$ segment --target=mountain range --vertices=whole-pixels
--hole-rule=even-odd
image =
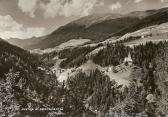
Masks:
[[[118,14],[96,14],[89,16],[87,16],[71,22],[64,26],[62,26],[56,30],[49,34],[43,37],[37,37],[39,38],[34,37],[30,39],[20,40],[22,39],[9,39],[8,41],[13,44],[21,47],[25,49],[41,49],[52,48],[70,40],[75,39],[89,39],[93,41],[91,42],[97,42],[105,40],[114,35],[115,36],[121,36],[129,32],[132,32],[137,30],[141,28],[147,27],[147,26],[166,22],[168,18],[167,17],[167,8],[157,10],[139,11],[133,12],[126,14],[122,15]]]

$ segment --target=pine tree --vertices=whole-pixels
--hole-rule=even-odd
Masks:
[[[13,87],[16,86],[15,81],[16,78],[18,77],[19,73],[14,73],[11,71],[7,74],[6,75],[6,81],[2,83],[0,83],[0,116],[3,117],[12,117],[16,115],[18,111],[20,106],[19,105],[16,100],[15,95],[14,97],[14,92]]]

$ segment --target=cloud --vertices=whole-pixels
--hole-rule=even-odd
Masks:
[[[168,0],[159,0],[163,3],[168,3]]]
[[[111,7],[109,7],[112,11],[120,9],[122,6],[120,2],[117,2],[111,5],[109,6]]]
[[[105,5],[104,0],[97,2],[96,6],[104,6]]]
[[[135,3],[139,3],[140,2],[144,0],[135,0]]]
[[[23,39],[30,38],[34,36],[40,36],[44,35],[45,29],[46,28],[40,27],[29,27],[25,28],[22,24],[20,24],[13,19],[10,15],[2,16],[0,14],[0,37],[4,39],[13,38],[19,38]]]
[[[160,0],[163,5],[163,7],[168,7],[168,0]]]
[[[34,14],[36,10],[37,6],[37,4],[39,0],[19,0],[18,3],[19,8],[23,11],[22,12],[26,13],[32,17],[35,17],[35,14]]]
[[[166,2],[166,0],[159,0],[162,2]]]
[[[80,16],[80,17],[89,15],[92,11],[95,6],[100,6],[104,5],[104,0],[19,0],[18,5],[19,7],[22,11],[23,12],[30,15],[31,17],[35,17],[35,12],[37,9],[41,9],[44,13],[44,17],[47,18],[54,18],[56,16],[63,16],[67,17],[74,16]]]
[[[44,12],[44,16],[47,18],[54,18],[54,17],[59,15],[60,16],[70,17],[71,16],[80,16],[80,17],[89,15],[95,6],[98,5],[102,5],[102,1],[101,4],[100,3],[100,1],[98,4],[98,0],[49,0],[51,1],[47,4],[41,4],[41,8],[42,8]]]

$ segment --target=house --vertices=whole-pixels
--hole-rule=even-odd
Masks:
[[[127,56],[124,60],[124,64],[128,65],[132,65],[133,61],[131,57],[131,54],[129,52],[128,57]]]
[[[146,37],[144,35],[140,37],[143,39]]]
[[[112,72],[113,70],[113,66],[109,66],[107,69],[107,72]]]

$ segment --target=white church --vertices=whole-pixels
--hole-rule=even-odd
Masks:
[[[128,57],[127,56],[124,60],[124,64],[132,65],[133,63],[133,61],[131,57],[131,54],[129,52]]]

